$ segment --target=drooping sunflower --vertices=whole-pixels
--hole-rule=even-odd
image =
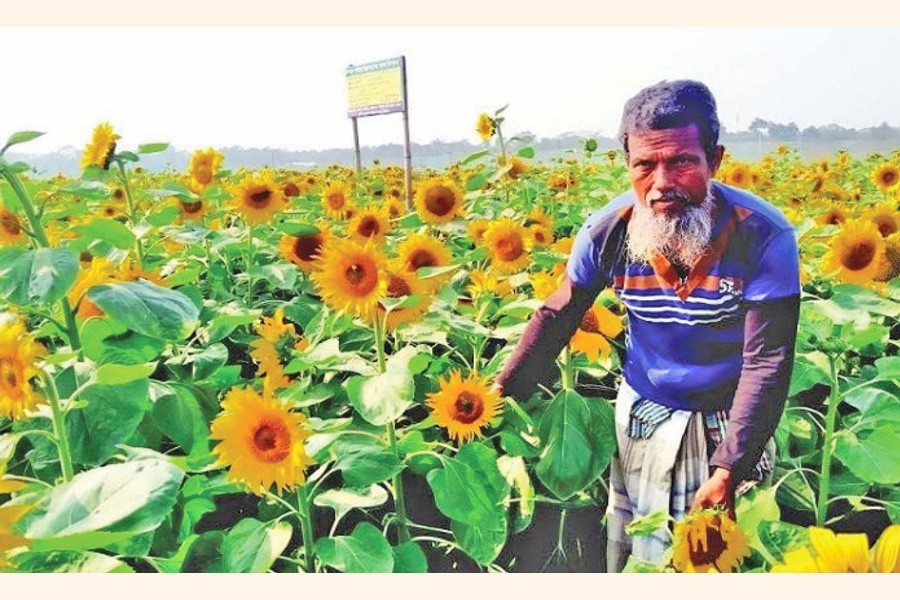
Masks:
[[[232,191],[231,207],[239,213],[246,222],[253,224],[268,222],[278,212],[284,209],[286,202],[280,186],[274,181],[274,175],[269,171],[262,171],[258,173],[246,176]]]
[[[284,235],[279,242],[279,251],[284,258],[291,261],[306,273],[310,273],[318,267],[321,252],[333,237],[331,231],[326,226],[317,224],[319,232],[299,235]]]
[[[495,128],[494,121],[485,113],[481,113],[478,118],[476,124],[476,131],[484,142],[491,139],[495,132]]]
[[[30,504],[4,506],[0,507],[0,570],[8,568],[12,565],[7,558],[7,551],[26,546],[28,545],[28,539],[16,533],[13,526],[34,506]]]
[[[457,185],[447,178],[443,177],[437,177],[426,180],[418,185],[415,195],[415,203],[417,211],[422,220],[429,223],[444,223],[464,214],[463,201],[463,192]]]
[[[414,274],[405,270],[401,264],[395,262],[387,267],[386,273],[387,277],[386,298],[399,298],[413,296],[417,296],[418,300],[410,300],[411,305],[394,308],[388,312],[385,321],[387,331],[393,331],[399,324],[419,321],[431,302],[431,296],[427,285]],[[385,308],[379,303],[378,308],[378,318],[385,318]]]
[[[224,160],[224,156],[212,147],[205,150],[198,150],[192,154],[189,164],[188,174],[192,180],[203,187],[208,186],[213,180]]]
[[[466,290],[473,299],[483,294],[489,293],[500,297],[504,297],[512,294],[512,288],[506,279],[499,276],[495,273],[486,271],[479,269],[473,269],[469,275],[469,284]]]
[[[212,451],[218,456],[221,463],[229,467],[228,480],[246,484],[255,494],[261,495],[275,485],[279,493],[284,489],[291,489],[305,481],[305,469],[314,463],[304,449],[304,441],[311,435],[306,417],[300,413],[292,412],[282,403],[267,395],[261,395],[249,388],[232,388],[221,403],[223,411],[212,421],[210,429],[212,439],[221,440]]]
[[[16,214],[4,208],[0,207],[0,246],[10,246],[23,244],[28,240],[20,221]]]
[[[96,166],[104,170],[108,170],[116,145],[116,140],[120,139],[120,136],[114,133],[112,126],[108,123],[104,122],[96,126],[93,131],[92,138],[85,148],[81,161],[81,167],[86,168],[92,165]]]
[[[368,241],[364,246],[352,241],[336,240],[323,250],[320,260],[320,268],[311,275],[324,302],[335,309],[368,321],[372,319],[378,303],[386,295],[387,279],[385,272],[386,260],[379,250]]]
[[[341,181],[331,181],[325,187],[322,192],[321,201],[323,207],[327,215],[333,219],[338,220],[346,218],[348,214],[353,207],[353,203],[351,197],[352,188],[349,184]]]
[[[369,207],[360,210],[354,215],[349,224],[348,231],[351,238],[364,243],[370,239],[375,243],[379,244],[384,243],[387,233],[391,228],[389,217],[386,210]]]
[[[699,573],[716,572],[731,572],[738,568],[745,558],[750,556],[750,550],[746,536],[736,523],[727,516],[724,511],[713,509],[704,509],[693,512],[674,525],[673,566],[679,572]]]
[[[572,351],[586,354],[591,362],[596,362],[599,357],[608,358],[611,352],[611,346],[608,340],[617,337],[623,329],[620,318],[601,304],[595,304],[585,313],[579,326],[570,340],[570,347]]]
[[[271,317],[264,317],[260,323],[254,326],[254,330],[260,338],[251,342],[251,357],[259,364],[257,375],[264,375],[264,389],[268,393],[290,385],[292,380],[284,374],[283,365],[289,362],[293,357],[293,352],[302,350],[308,347],[308,341],[298,334],[293,324],[284,322],[284,309],[279,307]]]
[[[419,268],[428,267],[438,267],[451,265],[452,255],[449,249],[438,239],[426,234],[417,233],[409,236],[397,246],[398,261],[407,272],[416,273]],[[444,276],[435,276],[422,280],[429,291],[434,291],[444,280]]]
[[[45,348],[28,334],[22,321],[17,319],[13,321],[5,320],[0,324],[0,415],[10,419],[18,419],[24,417],[26,413],[33,410],[43,399],[31,385],[31,380],[39,374],[36,364],[37,359],[47,353]]]
[[[885,192],[895,191],[900,185],[900,169],[890,163],[885,163],[876,168],[872,173],[872,181],[877,188]]]
[[[502,273],[515,273],[520,271],[530,263],[530,249],[532,245],[532,238],[524,227],[512,219],[505,217],[490,224],[484,235],[485,244],[488,249],[492,267]]]
[[[103,316],[103,312],[86,296],[87,291],[94,286],[115,281],[116,266],[105,258],[95,257],[88,266],[80,268],[75,281],[68,295],[69,304],[73,307],[77,307],[77,316],[84,319],[96,316]]]
[[[843,282],[865,284],[871,282],[881,269],[885,254],[885,242],[873,222],[860,219],[846,221],[839,232],[831,239],[831,248],[823,257],[823,270],[827,273],[833,273]]]
[[[862,533],[853,533],[837,534],[826,528],[812,526],[808,528],[810,544],[785,553],[783,563],[774,565],[771,571],[792,573],[805,572],[832,573],[862,573],[869,572],[870,560],[867,536]]]
[[[429,394],[426,402],[439,426],[447,429],[449,437],[456,440],[461,444],[471,440],[476,436],[481,437],[483,428],[502,411],[503,400],[497,391],[491,388],[486,379],[471,375],[464,379],[458,371],[453,371],[448,379],[441,379],[439,391]]]
[[[900,230],[900,215],[897,210],[890,205],[886,204],[881,204],[864,213],[863,218],[872,221],[877,227],[882,237],[886,238]]]
[[[528,163],[516,156],[513,156],[508,159],[509,169],[506,174],[510,179],[515,180],[528,171],[529,167]]]

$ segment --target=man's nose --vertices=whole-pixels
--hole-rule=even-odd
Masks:
[[[655,168],[654,173],[653,188],[662,191],[674,189],[675,185],[675,176],[674,171],[668,168],[664,161],[660,161]]]

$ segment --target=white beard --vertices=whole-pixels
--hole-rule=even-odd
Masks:
[[[635,262],[648,263],[655,253],[660,252],[671,261],[690,268],[708,247],[715,218],[715,205],[710,189],[701,205],[689,207],[682,215],[674,216],[655,212],[652,208],[636,201],[628,226],[626,242],[629,256]]]

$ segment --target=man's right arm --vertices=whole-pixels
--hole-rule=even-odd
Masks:
[[[496,382],[502,394],[522,401],[534,392],[539,383],[549,387],[559,374],[555,366],[555,360],[574,334],[585,314],[598,294],[598,290],[575,284],[566,274],[560,286],[533,315],[512,354],[505,364]]]

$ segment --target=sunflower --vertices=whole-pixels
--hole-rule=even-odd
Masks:
[[[204,187],[210,184],[224,161],[224,156],[212,147],[205,150],[198,150],[191,156],[188,170],[188,174],[192,180],[201,186]]]
[[[467,226],[467,234],[476,246],[482,244],[484,240],[484,234],[490,224],[490,221],[483,219],[477,219],[470,222]]]
[[[299,413],[292,412],[283,404],[267,395],[261,395],[249,388],[232,388],[222,402],[222,412],[210,423],[211,439],[221,440],[212,451],[218,455],[220,462],[229,467],[228,480],[245,483],[255,494],[261,495],[275,485],[279,493],[285,488],[290,489],[305,482],[304,470],[315,462],[306,453],[303,442],[311,435],[306,417]]]
[[[751,172],[748,166],[741,163],[733,165],[731,168],[726,170],[724,174],[725,183],[742,188],[748,187],[751,179]]]
[[[241,214],[245,221],[252,224],[267,222],[271,220],[275,213],[283,209],[285,205],[284,195],[280,188],[275,182],[272,173],[268,171],[261,171],[260,173],[247,176],[243,178],[239,185],[233,188],[231,207]]]
[[[517,179],[529,169],[529,165],[518,157],[514,156],[508,159],[509,169],[506,173],[507,177],[513,180]]]
[[[77,316],[84,319],[96,316],[103,316],[103,312],[86,296],[87,291],[94,286],[115,281],[116,266],[106,259],[97,257],[93,259],[87,267],[79,270],[74,283],[68,295],[69,304],[73,307],[77,307]]]
[[[292,380],[285,373],[275,345],[263,339],[259,339],[250,344],[251,348],[250,355],[258,366],[256,375],[264,377],[263,384],[264,394],[271,396],[279,389],[291,386]]]
[[[886,573],[900,573],[900,524],[893,524],[885,529],[882,533],[872,549],[872,561],[875,572]]]
[[[341,240],[330,245],[323,250],[320,260],[320,270],[313,272],[312,277],[319,292],[326,304],[337,310],[369,320],[373,315],[379,301],[386,295],[387,279],[385,274],[386,262],[382,254],[368,242],[363,246],[355,242]]]
[[[351,191],[350,185],[344,182],[338,181],[332,181],[327,184],[322,192],[321,201],[323,207],[327,215],[333,219],[339,220],[346,218],[349,211],[354,207],[350,197]]]
[[[285,197],[288,198],[298,197],[304,193],[302,181],[300,184],[290,180],[282,183],[282,191]]]
[[[600,304],[594,304],[585,314],[570,341],[570,346],[573,351],[586,354],[591,362],[596,362],[599,357],[608,358],[611,352],[611,347],[608,340],[617,337],[623,329],[620,318],[611,311]]]
[[[526,267],[530,261],[529,253],[532,243],[532,239],[525,228],[510,218],[503,218],[492,223],[484,234],[484,238],[491,260],[491,265],[501,273],[516,273]]]
[[[177,197],[172,197],[171,200],[173,205],[179,209],[179,217],[182,221],[187,220],[200,220],[207,214],[209,209],[205,200],[199,198],[192,202],[185,201],[184,199]]]
[[[444,177],[438,177],[429,179],[419,184],[415,196],[415,202],[418,213],[422,220],[429,223],[443,223],[451,221],[457,216],[463,216],[463,192],[455,183]]]
[[[560,191],[568,190],[576,185],[577,181],[575,174],[568,171],[561,171],[551,175],[548,181],[548,185],[553,188]]]
[[[553,235],[547,228],[539,224],[535,224],[527,228],[534,246],[544,247],[550,245],[553,241]]]
[[[385,241],[386,234],[391,228],[388,213],[383,209],[379,209],[368,207],[360,210],[353,217],[349,224],[349,234],[351,238],[364,243],[366,241],[370,239],[374,242],[379,244]]]
[[[816,217],[817,222],[822,225],[837,225],[845,222],[849,216],[847,210],[842,206],[829,201],[826,205],[826,210]]]
[[[884,163],[874,170],[871,177],[874,184],[877,188],[885,192],[896,190],[900,184],[900,170],[892,164]]]
[[[823,257],[823,270],[827,273],[836,273],[837,277],[844,282],[865,284],[871,282],[881,269],[885,254],[885,243],[874,222],[859,219],[846,221],[831,241],[832,246]]]
[[[512,294],[512,289],[509,282],[492,272],[487,272],[480,269],[475,269],[470,272],[469,277],[469,284],[466,290],[473,299],[485,293],[490,293],[500,297],[508,296]]]
[[[394,189],[392,188],[391,193],[386,202],[386,209],[390,218],[393,219],[403,216],[407,212],[407,208],[404,202],[400,198],[399,190],[395,190],[399,193],[395,196],[393,195]]]
[[[713,509],[704,509],[693,512],[674,525],[673,566],[679,572],[702,573],[713,572],[733,572],[750,554],[750,549],[745,535],[735,522],[722,511]]]
[[[251,343],[251,356],[259,365],[257,375],[264,375],[264,389],[268,394],[277,389],[289,386],[293,381],[285,375],[282,365],[289,362],[293,357],[293,352],[306,349],[309,345],[308,341],[297,334],[294,325],[284,322],[284,309],[279,307],[271,317],[264,317],[261,323],[254,326],[254,330],[261,338]]]
[[[478,118],[476,124],[476,131],[483,141],[489,141],[495,133],[495,122],[485,113],[481,113]]]
[[[16,505],[0,507],[0,569],[6,569],[12,565],[7,559],[7,551],[26,546],[28,546],[28,539],[15,533],[13,526],[34,506],[28,504],[24,505]]]
[[[889,236],[885,240],[885,253],[880,265],[879,271],[874,278],[876,281],[885,282],[890,280],[900,275],[900,231]]]
[[[429,235],[420,233],[411,234],[397,246],[398,262],[404,270],[415,274],[419,268],[450,266],[452,259],[452,255],[449,249],[438,239]],[[434,291],[443,282],[443,276],[435,276],[422,280],[429,291]]]
[[[303,234],[298,236],[284,235],[279,242],[279,251],[284,258],[292,262],[305,272],[309,273],[318,268],[319,260],[322,251],[332,238],[331,232],[326,226],[317,225],[319,231],[315,233]]]
[[[826,528],[812,526],[808,528],[810,545],[784,553],[783,562],[772,567],[771,572],[786,572],[790,573],[805,572],[832,573],[864,573],[869,571],[870,560],[867,536],[863,533],[837,534]]]
[[[44,347],[29,336],[22,321],[17,319],[13,321],[4,321],[0,326],[0,415],[10,419],[16,419],[24,417],[26,413],[34,409],[43,398],[33,388],[30,382],[39,372],[35,364],[36,360],[46,353]]]
[[[120,136],[114,133],[112,126],[108,123],[102,123],[97,125],[93,132],[91,141],[86,145],[81,162],[81,167],[86,168],[92,165],[96,166],[104,170],[108,170],[116,145],[116,140],[120,139]]]
[[[571,253],[572,247],[575,239],[570,236],[569,237],[561,238],[555,242],[551,245],[551,249],[556,252],[567,256]]]
[[[862,217],[875,223],[882,237],[886,238],[900,230],[900,214],[888,204],[881,204],[866,212]]]
[[[0,246],[10,246],[24,244],[27,240],[24,230],[20,221],[16,214],[4,208],[0,207]]]
[[[418,300],[411,305],[392,309],[387,315],[385,321],[387,330],[391,331],[401,324],[420,320],[422,315],[427,309],[431,302],[428,286],[413,273],[404,270],[401,264],[395,263],[388,266],[386,271],[387,279],[386,298],[399,298],[411,296],[419,296]],[[379,302],[378,309],[378,318],[384,318],[385,310]]]
[[[546,300],[550,295],[554,293],[561,283],[565,273],[565,263],[557,263],[550,273],[541,271],[531,273],[529,278],[534,291],[533,298],[540,300]]]
[[[441,379],[440,390],[429,395],[426,401],[438,425],[447,429],[449,437],[463,443],[482,436],[481,430],[493,419],[501,413],[503,401],[499,393],[490,387],[486,379],[471,375],[463,379],[458,371],[452,371],[449,379]]]
[[[553,217],[537,206],[526,215],[525,226],[529,227],[536,224],[542,226],[548,230],[552,231],[554,227],[554,221]]]

